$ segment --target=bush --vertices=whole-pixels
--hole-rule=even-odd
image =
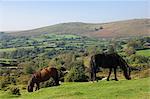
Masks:
[[[0,80],[0,90],[5,89],[3,88],[7,87],[7,85],[3,79],[1,82]]]
[[[19,64],[18,63],[18,67],[23,67],[23,72],[26,74],[33,74],[31,73],[35,72],[36,68],[37,69],[34,62],[23,62]]]
[[[126,54],[126,55],[130,56],[136,53],[136,50],[132,47],[126,47],[128,48],[124,48],[124,50]]]
[[[148,57],[139,55],[132,55],[132,57],[131,55],[129,59],[131,63],[139,64],[144,63],[150,64],[149,63],[150,61]]]
[[[35,71],[33,67],[31,66],[27,66],[24,68],[24,72],[27,74],[31,74]]]
[[[20,89],[16,87],[12,87],[11,89],[10,87],[10,93],[14,95],[22,95],[20,93]]]
[[[9,84],[13,84],[16,85],[16,79],[14,77],[6,76],[7,77],[3,77],[0,82],[0,89],[2,90],[6,90]]]
[[[72,67],[69,72],[65,77],[65,81],[68,82],[78,82],[87,81],[87,76],[85,74],[85,69],[82,61],[75,61],[74,63],[73,61],[71,65]]]
[[[56,83],[53,78],[48,79],[50,80],[44,82],[41,84],[41,88],[51,87],[52,86],[56,86]]]
[[[6,76],[10,75],[10,70],[5,70],[0,67],[0,76]]]

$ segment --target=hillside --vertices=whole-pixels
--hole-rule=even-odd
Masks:
[[[17,36],[34,36],[42,34],[49,34],[53,33],[60,34],[75,34],[84,36],[97,37],[108,37],[106,38],[115,37],[121,37],[138,36],[149,36],[150,32],[150,19],[132,19],[134,20],[116,21],[118,22],[102,23],[98,24],[86,23],[76,22],[64,23],[48,26],[31,30],[17,32],[13,32],[9,33],[10,35]]]
[[[4,92],[0,91],[0,97],[3,98],[11,98],[18,99],[16,98],[23,99],[148,99],[150,96],[150,89],[149,82],[150,82],[149,78],[144,78],[140,79],[125,80],[115,81],[100,81],[97,83],[92,83],[88,82],[82,83],[64,83],[57,87],[43,88],[38,91],[31,93],[26,92],[25,90],[20,93],[23,95],[19,96],[13,96],[6,92]]]
[[[121,21],[106,23],[97,24],[85,23],[77,22],[63,23],[50,26],[39,28],[31,30],[16,32],[15,32],[8,33],[14,36],[32,36],[44,34],[56,33],[57,34],[75,34],[84,36],[101,37],[120,37],[137,36],[148,36],[146,35],[150,34],[150,19],[132,19],[134,20],[129,20]]]

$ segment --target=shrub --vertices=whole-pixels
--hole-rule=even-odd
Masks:
[[[5,89],[3,88],[7,87],[7,83],[6,85],[5,81],[2,80],[0,83],[0,90]]]
[[[22,95],[20,93],[20,89],[16,87],[12,87],[11,89],[10,87],[10,93],[14,95]]]
[[[124,50],[127,56],[128,55],[129,56],[135,54],[136,52],[136,50],[132,47],[127,47],[129,48],[124,48]]]
[[[7,89],[7,88],[9,84],[13,84],[16,85],[16,79],[12,77],[8,76],[4,77],[3,77],[0,82],[0,87],[1,91],[3,88],[4,90]]]
[[[27,74],[31,74],[35,71],[33,67],[31,66],[27,66],[24,68],[24,72]]]
[[[18,63],[18,67],[23,67],[23,72],[26,74],[31,74],[37,69],[34,62],[23,62],[19,64]]]
[[[73,61],[71,65],[72,67],[69,72],[65,77],[65,81],[68,82],[76,82],[87,81],[87,76],[85,76],[85,69],[82,61],[75,61],[74,63]]]
[[[134,55],[130,56],[130,59],[129,59],[131,63],[135,63],[138,64],[141,63],[139,64],[144,63],[149,63],[149,61],[150,61],[148,57],[139,55]]]
[[[5,70],[0,67],[0,76],[6,76],[10,75],[10,70]]]

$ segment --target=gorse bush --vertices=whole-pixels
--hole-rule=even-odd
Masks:
[[[65,77],[65,81],[68,82],[78,82],[87,81],[87,76],[85,74],[85,69],[83,63],[83,61],[74,61],[76,62],[72,62],[71,65],[72,67],[69,72]]]
[[[135,54],[136,52],[136,50],[132,47],[128,47],[123,49],[125,51],[126,55],[130,56]]]
[[[145,63],[149,64],[150,60],[148,57],[139,55],[132,55],[132,57],[131,55],[129,59],[131,63],[142,64],[140,63]]]
[[[24,69],[25,74],[31,74],[36,70],[31,66],[26,66]]]
[[[11,89],[10,87],[10,93],[14,95],[21,95],[20,90],[20,89],[16,87],[12,87]]]
[[[6,76],[7,77],[3,77],[0,82],[0,89],[2,90],[5,89],[3,90],[7,89],[8,85],[11,84],[16,85],[16,79],[14,77]]]
[[[0,90],[5,89],[3,88],[7,87],[7,85],[4,80],[1,80],[0,83]]]

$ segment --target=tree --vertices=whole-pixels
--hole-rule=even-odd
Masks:
[[[93,45],[95,46],[91,46],[87,48],[87,53],[91,54],[89,55],[96,54],[104,52],[103,51],[101,46]]]
[[[25,62],[21,64],[19,64],[21,68],[22,66],[24,69],[24,73],[27,74],[33,74],[31,73],[35,72],[36,69],[33,62]]]
[[[115,49],[113,45],[109,45],[108,48],[107,53],[111,54],[114,53],[115,53]]]
[[[127,47],[133,47],[135,49],[143,49],[143,42],[142,42],[139,40],[131,40],[127,43]]]
[[[66,77],[65,75],[65,81],[70,82],[76,82],[87,81],[87,76],[85,76],[85,69],[83,63],[83,61],[75,61],[74,63],[73,61],[71,65],[72,67],[67,75]]]
[[[135,54],[136,52],[136,50],[132,47],[128,47],[124,48],[124,50],[127,56],[128,55],[129,56]]]

